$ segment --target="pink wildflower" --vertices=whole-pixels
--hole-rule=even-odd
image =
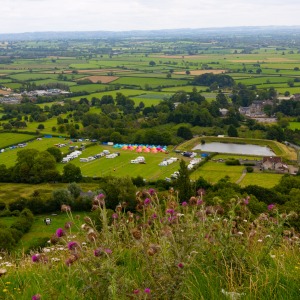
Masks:
[[[178,268],[182,269],[184,267],[183,263],[180,262],[177,266],[178,266]]]
[[[35,262],[39,262],[40,258],[40,255],[38,254],[34,254],[32,257],[32,261]]]
[[[56,231],[56,235],[57,237],[61,237],[65,235],[64,230],[62,228],[58,228]]]
[[[275,204],[271,204],[269,205],[268,205],[267,209],[270,211],[274,209],[275,208]]]
[[[73,250],[79,246],[77,242],[76,241],[72,241],[68,243],[68,248],[69,250]]]
[[[148,198],[147,197],[144,201],[144,205],[147,206],[151,203],[151,200]]]

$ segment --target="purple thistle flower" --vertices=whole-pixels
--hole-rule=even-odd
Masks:
[[[244,200],[244,205],[248,205],[249,203],[249,199],[247,198],[245,199]]]
[[[148,198],[147,197],[144,201],[144,205],[146,206],[150,204],[151,202],[152,201]]]
[[[270,211],[274,209],[275,208],[275,204],[271,204],[269,205],[268,205],[267,209]]]
[[[76,241],[72,241],[68,243],[68,248],[69,250],[73,250],[79,246],[77,242]]]
[[[148,191],[151,196],[153,196],[155,194],[155,190],[152,188],[150,188],[149,191]]]
[[[173,210],[175,209],[167,209],[166,212],[168,214],[173,215],[175,211]]]
[[[58,228],[56,231],[56,235],[57,237],[61,237],[65,235],[63,229],[62,228]]]
[[[104,251],[108,254],[112,254],[112,250],[108,248],[107,247]]]
[[[32,300],[40,300],[41,299],[41,295],[39,294],[34,295],[32,296]]]
[[[102,248],[98,248],[94,250],[94,256],[98,257],[102,255],[103,253],[103,249]]]
[[[34,254],[32,257],[32,261],[35,262],[39,262],[40,258],[40,255],[38,254]]]
[[[69,221],[65,223],[64,228],[66,229],[70,229],[73,224],[71,221]]]
[[[133,292],[133,294],[139,294],[141,292],[137,289],[136,288]]]
[[[119,215],[117,213],[113,213],[115,214],[112,214],[112,218],[114,219],[118,219]]]
[[[178,268],[182,269],[184,266],[184,264],[182,263],[178,263],[177,267],[178,265]]]
[[[188,206],[188,204],[186,201],[182,202],[181,206],[182,205],[184,207]]]
[[[102,199],[106,197],[105,196],[103,193],[100,193],[97,197],[98,199]]]
[[[203,204],[203,200],[202,199],[198,199],[197,201],[197,205],[202,205]]]
[[[145,288],[144,291],[145,293],[150,294],[151,293],[151,289],[149,288]]]
[[[157,219],[157,217],[158,217],[156,213],[152,214],[151,218],[153,219]]]

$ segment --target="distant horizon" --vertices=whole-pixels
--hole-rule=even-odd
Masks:
[[[51,30],[31,31],[9,32],[0,32],[0,36],[18,35],[39,34],[51,34],[56,33],[60,34],[85,33],[115,33],[117,34],[137,32],[137,33],[158,32],[171,31],[169,32],[184,31],[214,31],[219,30],[226,31],[226,30],[230,31],[241,30],[245,29],[245,31],[249,31],[257,29],[263,30],[264,29],[268,30],[277,29],[300,29],[300,25],[262,25],[264,26],[256,25],[250,25],[252,26],[245,25],[240,26],[226,26],[206,27],[202,27],[192,28],[188,27],[176,28],[171,28],[149,29],[139,29],[117,30]]]
[[[187,3],[177,0],[112,0],[108,1],[90,0],[2,0],[1,5],[0,34],[7,34],[41,32],[107,31],[116,32],[143,30],[164,30],[182,28],[196,29],[202,28],[240,27],[263,26],[300,26],[299,16],[300,12],[300,4],[298,0],[250,0],[233,0],[229,2],[218,0],[205,1],[201,0],[191,0]]]

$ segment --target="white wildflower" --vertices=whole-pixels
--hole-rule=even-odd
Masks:
[[[236,300],[240,298],[240,297],[244,295],[244,293],[230,292],[228,292],[223,289],[222,288],[221,292],[230,299],[232,300]]]
[[[58,258],[51,258],[52,261],[57,262],[61,260]]]

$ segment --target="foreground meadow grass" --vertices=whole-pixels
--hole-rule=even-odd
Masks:
[[[93,216],[78,219],[68,212],[65,219],[67,223],[64,227],[53,228],[49,236],[53,244],[38,251],[32,252],[30,256],[22,255],[2,255],[1,266],[4,270],[0,280],[0,299],[32,299],[61,299],[294,299],[299,299],[300,267],[299,235],[288,228],[288,222],[295,214],[279,214],[275,205],[269,206],[265,213],[255,216],[250,213],[251,199],[232,199],[226,204],[220,205],[217,198],[214,203],[206,204],[202,194],[180,204],[173,189],[160,200],[153,189],[137,193],[137,213],[125,212],[121,204],[115,212],[105,209],[105,196],[100,194],[94,198],[93,203],[97,209],[93,212]]]

